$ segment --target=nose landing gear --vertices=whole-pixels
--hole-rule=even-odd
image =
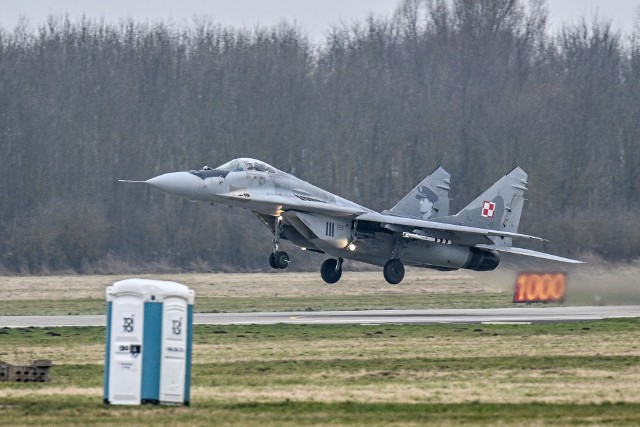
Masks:
[[[272,268],[277,269],[282,269],[287,268],[290,262],[289,257],[287,253],[283,251],[277,251],[271,253],[269,257],[269,263]]]
[[[269,263],[272,268],[277,269],[283,269],[289,266],[290,261],[289,257],[287,253],[279,250],[279,243],[281,232],[281,222],[282,220],[280,216],[275,218],[274,234],[273,243],[273,250],[269,257]]]

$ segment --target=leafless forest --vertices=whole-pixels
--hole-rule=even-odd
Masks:
[[[300,178],[376,210],[388,208],[440,164],[452,173],[452,209],[460,208],[517,164],[529,173],[529,193],[520,230],[551,240],[534,248],[569,256],[594,255],[607,260],[629,261],[640,257],[640,21],[632,34],[615,33],[606,22],[595,20],[551,31],[543,1],[503,0],[406,0],[393,15],[334,27],[322,43],[311,42],[303,31],[288,23],[249,30],[225,27],[202,18],[188,28],[126,21],[116,24],[87,19],[75,22],[55,17],[35,28],[0,29],[0,272],[37,274],[57,271],[116,272],[122,268],[196,270],[266,270],[271,233],[247,212],[182,201],[147,189],[118,183],[117,178],[146,179],[164,172],[215,166],[239,156],[259,158],[285,171],[294,166]]]

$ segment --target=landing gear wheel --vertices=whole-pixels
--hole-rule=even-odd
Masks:
[[[279,251],[272,254],[273,256],[274,264],[275,268],[282,269],[288,267],[290,260],[289,262],[289,257],[287,253],[283,251]]]
[[[332,284],[337,282],[341,278],[342,272],[342,261],[335,259],[328,259],[323,262],[320,272],[322,279],[327,283]]]
[[[383,272],[385,280],[389,283],[394,285],[400,283],[403,279],[405,271],[403,265],[401,261],[397,259],[391,259],[384,265]]]
[[[269,256],[269,265],[274,269],[278,269],[278,268],[275,263],[275,254],[273,253],[272,252]]]

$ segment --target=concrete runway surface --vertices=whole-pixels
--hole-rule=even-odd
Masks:
[[[219,325],[258,325],[287,324],[317,324],[322,325],[337,324],[428,324],[451,323],[471,324],[490,323],[524,323],[598,320],[612,318],[623,318],[640,317],[640,306],[595,306],[573,307],[525,307],[490,309],[443,309],[421,310],[378,310],[344,311],[292,312],[211,313],[195,313],[194,324]],[[106,326],[106,315],[66,315],[64,316],[0,316],[0,327],[20,328],[26,327],[91,326]]]

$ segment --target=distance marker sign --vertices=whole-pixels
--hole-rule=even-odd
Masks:
[[[516,281],[513,299],[513,303],[553,302],[564,302],[566,291],[566,281],[567,277],[565,273],[519,273]]]

